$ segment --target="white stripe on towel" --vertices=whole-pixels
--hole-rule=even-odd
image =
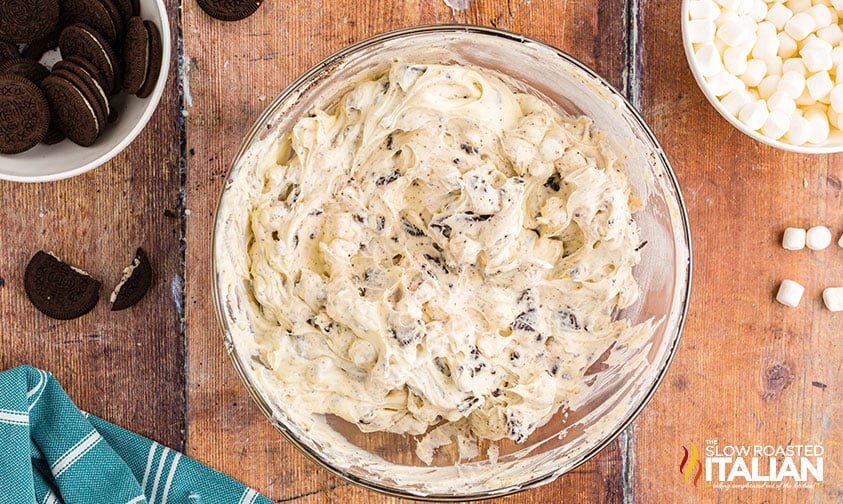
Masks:
[[[38,390],[40,388],[44,381],[44,372],[40,370],[36,371],[38,372],[39,379],[36,385],[31,389],[27,392],[27,399],[31,398]]]
[[[101,441],[102,437],[98,432],[94,430],[86,436],[81,439],[78,443],[63,455],[52,465],[51,469],[55,478],[59,477],[70,467]]]
[[[257,492],[250,488],[247,488],[246,490],[239,500],[238,504],[253,504],[256,499],[258,495]]]
[[[48,491],[44,498],[42,502],[42,504],[57,504],[58,502],[58,497],[52,490],[48,490]]]
[[[166,460],[171,450],[166,447],[163,447],[162,453],[157,470],[149,500],[149,504],[154,504],[160,480],[160,478],[166,463]]]
[[[22,412],[10,410],[0,410],[0,422],[9,424],[20,425],[29,425],[29,416],[28,412]]]
[[[182,453],[176,452],[164,487],[162,495],[162,499],[161,503],[166,504],[168,499],[168,495],[173,478],[180,458]]]
[[[46,387],[48,379],[48,375],[46,371],[38,370],[40,378],[38,384],[35,389],[31,390],[27,393],[27,400],[31,399],[31,394],[35,394],[37,391],[37,396],[31,401],[28,407],[28,410],[32,410],[34,406],[38,403]]]
[[[146,492],[146,488],[151,468],[156,451],[158,446],[161,446],[156,442],[152,442],[149,453],[145,470],[142,481],[141,488],[145,495]]]

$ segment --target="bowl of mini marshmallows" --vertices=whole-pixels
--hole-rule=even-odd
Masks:
[[[777,148],[804,153],[830,153],[843,151],[843,69],[837,71],[843,64],[843,0],[684,0],[682,7],[682,30],[684,47],[691,70],[703,93],[724,118],[750,137]]]

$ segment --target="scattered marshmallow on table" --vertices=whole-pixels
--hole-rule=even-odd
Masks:
[[[833,288],[826,288],[823,292],[823,300],[828,310],[835,312],[843,311],[843,287],[837,287]]]
[[[838,244],[842,249],[843,247],[843,235],[841,235],[840,240],[839,238]]]
[[[780,286],[776,298],[777,301],[785,306],[794,307],[798,306],[804,293],[804,287],[795,281],[785,279]]]
[[[719,99],[724,109],[750,129],[773,139],[780,139],[795,145],[824,143],[832,135],[839,135],[843,120],[843,69],[843,30],[843,0],[691,0],[688,4],[688,18],[685,28],[687,40],[691,42],[697,70],[707,84],[707,90]]]
[[[806,246],[812,250],[823,250],[831,244],[832,238],[830,230],[824,226],[816,226],[807,230],[806,235]]]
[[[790,227],[785,229],[783,236],[782,245],[785,250],[801,250],[805,248],[806,242],[806,230],[801,228],[794,228]]]

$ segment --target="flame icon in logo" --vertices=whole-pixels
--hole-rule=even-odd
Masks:
[[[690,444],[691,450],[683,446],[684,454],[679,466],[680,471],[683,475],[686,482],[690,482],[693,473],[693,483],[696,487],[702,472],[702,465],[699,459],[699,452],[697,447],[692,441]]]

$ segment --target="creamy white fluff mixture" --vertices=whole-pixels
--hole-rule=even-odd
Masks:
[[[318,110],[298,121],[288,138],[279,138],[255,169],[264,187],[250,199],[250,243],[248,254],[253,294],[261,310],[254,325],[262,359],[278,380],[273,394],[295,410],[336,415],[366,430],[422,435],[438,425],[459,426],[475,438],[523,440],[561,408],[574,404],[587,390],[585,372],[610,348],[651,334],[650,322],[636,326],[612,316],[635,301],[639,291],[633,272],[642,245],[632,212],[639,206],[602,134],[592,129],[589,119],[563,117],[534,95],[516,92],[497,77],[465,66],[394,62],[387,72],[358,84],[329,110]]]

